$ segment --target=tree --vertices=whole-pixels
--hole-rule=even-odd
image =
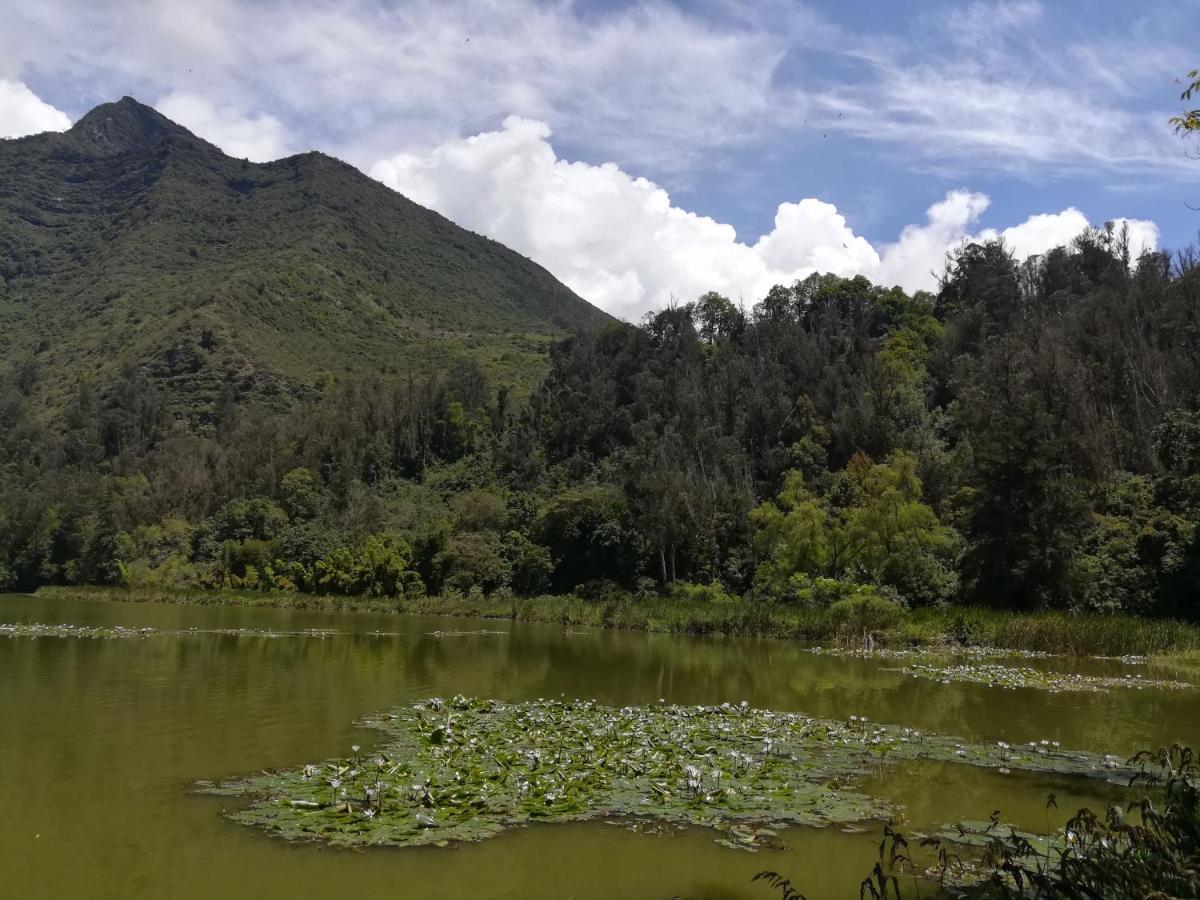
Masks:
[[[1170,118],[1170,122],[1174,127],[1177,134],[1189,134],[1200,130],[1200,109],[1186,110],[1182,115]],[[1193,97],[1200,94],[1200,70],[1192,70],[1186,76],[1189,80],[1179,98],[1184,101],[1190,101]]]
[[[548,549],[554,562],[553,587],[558,590],[569,590],[576,585],[597,580],[609,580],[631,587],[638,574],[641,552],[637,536],[631,526],[628,505],[620,490],[607,484],[565,489],[551,497],[539,514],[535,529],[536,540]]]
[[[297,467],[286,473],[282,479],[280,489],[281,504],[290,519],[294,521],[307,521],[312,519],[318,514],[323,502],[323,490],[312,471],[304,467]]]
[[[953,531],[940,523],[931,508],[921,502],[921,484],[915,473],[916,461],[909,453],[897,452],[884,464],[874,464],[860,453],[837,477],[825,497],[819,497],[806,487],[801,473],[791,472],[779,497],[756,508],[750,516],[757,528],[755,544],[764,559],[759,571],[758,585],[776,596],[786,596],[798,586],[807,587],[813,578],[829,578],[889,587],[913,603],[926,604],[950,598],[958,586],[953,567],[958,541]]]

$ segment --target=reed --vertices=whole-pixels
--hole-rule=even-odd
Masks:
[[[594,628],[612,628],[681,634],[762,636],[846,645],[925,646],[937,645],[984,646],[1081,656],[1154,656],[1194,667],[1200,666],[1200,626],[1173,620],[1056,612],[1009,612],[954,605],[905,611],[885,602],[842,601],[824,609],[734,598],[705,602],[686,596],[636,596],[617,593],[595,601],[572,595],[523,597],[457,593],[403,600],[373,597],[314,596],[299,593],[220,590],[175,591],[94,587],[42,587],[36,597],[270,607],[332,612],[363,611],[490,618]]]

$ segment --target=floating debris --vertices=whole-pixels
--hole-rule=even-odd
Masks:
[[[225,636],[244,637],[275,638],[298,637],[326,638],[340,634],[338,630],[326,629],[308,629],[293,631],[279,631],[268,629],[242,628],[208,629],[190,628],[185,631],[165,632],[166,634],[183,635],[202,635],[209,634]]]
[[[93,626],[58,623],[54,624],[34,623],[0,623],[0,637],[29,637],[36,638],[45,637],[99,639],[126,638],[139,638],[161,633],[152,627],[137,628],[121,626]]]
[[[808,647],[803,650],[811,654],[866,659],[903,660],[916,659],[941,659],[952,658],[989,659],[1008,658],[1041,659],[1052,658],[1052,654],[1042,651],[1010,649],[986,646],[935,644],[926,646],[905,648],[873,647]]]
[[[248,799],[250,805],[226,812],[231,819],[294,840],[321,840],[340,846],[385,845],[408,846],[479,840],[534,821],[557,822],[594,819],[712,827],[720,832],[719,844],[754,850],[778,845],[775,829],[785,825],[844,826],[893,815],[894,806],[855,787],[858,778],[896,760],[925,759],[999,769],[1127,781],[1135,769],[1106,757],[1040,745],[972,744],[907,728],[875,724],[856,716],[844,722],[728,704],[717,706],[650,705],[613,708],[586,701],[540,700],[514,704],[460,697],[422,701],[362,722],[384,734],[383,747],[362,756],[356,748],[351,757],[196,787],[203,792]]]
[[[483,635],[497,635],[508,634],[508,632],[500,630],[478,629],[479,630],[457,631],[443,631],[437,630],[430,632],[425,632],[426,636],[439,637],[453,637]]]
[[[1046,671],[1028,667],[1018,667],[989,663],[974,663],[943,666],[923,665],[919,664],[908,666],[900,670],[911,676],[939,681],[943,683],[964,682],[1011,689],[1032,688],[1058,692],[1068,691],[1087,692],[1101,692],[1116,688],[1141,689],[1185,689],[1193,686],[1183,682],[1145,678],[1138,674],[1127,674],[1121,677],[1097,676]]]
[[[264,638],[268,639],[298,637],[323,639],[344,633],[335,630],[325,629],[310,629],[291,631],[278,631],[269,629],[237,628],[162,630],[151,627],[93,626],[58,623],[54,624],[36,623],[0,623],[0,637],[48,637],[93,639],[157,637],[184,637],[209,635]],[[372,632],[369,636],[378,636],[394,633]]]

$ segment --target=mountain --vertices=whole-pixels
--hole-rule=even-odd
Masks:
[[[527,387],[545,370],[548,346],[570,333],[589,333],[612,321],[530,260],[419,206],[339,160],[314,152],[260,165],[232,158],[146,106],[128,97],[92,110],[67,131],[0,142],[0,370],[18,366],[40,373],[30,391],[44,411],[62,410],[86,381],[102,392],[131,368],[156,381],[181,418],[202,417],[231,386],[240,399],[283,406],[312,394],[333,377],[422,373],[466,357],[476,360],[498,381]]]

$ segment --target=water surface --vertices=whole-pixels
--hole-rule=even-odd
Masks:
[[[985,741],[1057,740],[1065,747],[1122,753],[1179,739],[1200,746],[1200,691],[1123,690],[1106,693],[1054,693],[924,681],[903,676],[895,662],[814,655],[791,643],[773,640],[692,638],[461,619],[52,600],[0,595],[0,621],[191,629],[337,630],[333,637],[269,637],[204,634],[113,639],[0,638],[0,866],[6,895],[24,897],[332,897],[417,896],[429,898],[770,898],[777,895],[749,879],[763,867],[785,872],[810,898],[854,896],[877,851],[878,827],[853,835],[834,830],[792,829],[783,834],[789,850],[751,854],[721,849],[707,830],[640,835],[603,823],[534,826],[464,847],[346,851],[287,844],[223,819],[219,811],[232,801],[191,794],[192,782],[344,755],[353,742],[371,747],[375,733],[354,727],[358,717],[416,699],[460,693],[514,701],[564,695],[614,704],[739,702],[836,718],[852,715]],[[1073,803],[1096,802],[1104,793],[1099,786],[916,762],[872,780],[867,789],[905,803],[910,831],[962,818],[985,819],[996,807],[1023,828],[1059,824]],[[1120,661],[1035,660],[1047,668],[1108,675],[1132,670]],[[1044,799],[1053,790],[1065,812],[1046,814]],[[502,634],[437,635],[479,629]]]

